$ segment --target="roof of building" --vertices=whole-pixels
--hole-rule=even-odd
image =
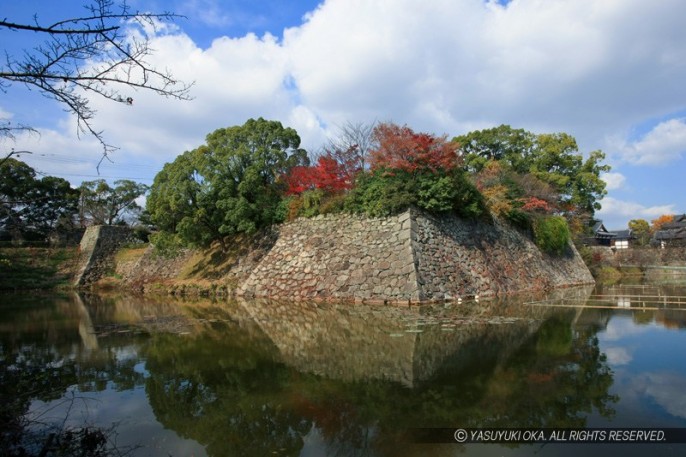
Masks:
[[[669,240],[686,239],[686,226],[676,228],[664,228],[657,231],[654,235],[654,239],[659,240]]]
[[[612,232],[616,235],[616,239],[629,240],[632,236],[632,232],[629,228],[625,230],[616,230]]]
[[[593,232],[596,239],[616,239],[627,240],[632,237],[632,232],[630,229],[620,230],[614,230],[608,231],[605,227],[602,221],[596,221],[593,226]]]
[[[666,223],[654,234],[654,239],[659,241],[676,240],[686,240],[686,214],[685,214],[675,216],[672,222]]]

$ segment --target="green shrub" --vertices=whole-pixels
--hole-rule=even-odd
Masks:
[[[524,212],[517,209],[513,209],[507,213],[506,217],[509,222],[516,227],[526,231],[531,230],[532,226],[532,220],[530,215]]]
[[[155,255],[166,258],[173,258],[179,255],[183,247],[183,243],[178,235],[164,231],[160,231],[155,233],[150,234],[149,238],[151,243],[153,246]]]
[[[371,173],[365,173],[359,176],[356,185],[349,194],[345,204],[346,210],[356,213],[364,213],[373,217],[386,216],[399,213],[415,203],[415,197],[411,191],[410,181],[404,172],[388,173],[381,171]]]
[[[301,215],[305,217],[314,217],[320,213],[320,206],[324,197],[324,191],[321,189],[311,189],[303,192],[300,196],[302,202],[301,211]]]
[[[565,253],[568,247],[570,236],[570,232],[566,220],[560,216],[544,216],[535,219],[533,226],[534,232],[534,240],[536,244],[542,251],[550,254],[561,255]]]
[[[378,170],[359,176],[355,187],[348,196],[345,207],[348,211],[366,214],[373,217],[393,215],[403,211],[412,205],[434,213],[454,212],[464,217],[473,218],[483,215],[485,207],[481,194],[466,178],[463,172],[457,171],[447,174],[425,172],[412,174],[399,170]]]

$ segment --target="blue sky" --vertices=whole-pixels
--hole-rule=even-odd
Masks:
[[[135,178],[149,184],[164,163],[203,143],[205,135],[220,127],[243,124],[250,117],[272,118],[298,130],[305,148],[314,152],[344,122],[393,121],[423,131],[451,136],[504,124],[538,133],[566,132],[577,138],[582,154],[601,149],[613,170],[606,177],[609,192],[598,215],[608,228],[624,228],[631,218],[653,219],[664,213],[686,213],[686,83],[686,3],[681,0],[515,0],[507,2],[476,0],[345,0],[309,1],[129,0],[133,9],[158,12],[170,11],[187,16],[153,37],[154,63],[186,81],[195,81],[190,102],[179,102],[144,93],[132,93],[133,107],[92,99],[98,114],[94,122],[109,142],[120,147],[110,163],[103,164],[100,175],[110,178]],[[39,94],[17,85],[0,96],[0,117],[39,127],[40,136],[19,136],[15,143],[3,142],[2,149],[31,150],[34,154],[21,157],[38,171],[67,178],[76,185],[95,176],[101,149],[92,138],[77,138],[74,119]],[[3,17],[16,22],[31,20],[36,12],[41,22],[82,13],[82,1],[55,2],[51,0],[17,1],[0,0]],[[32,44],[24,34],[1,32],[0,41],[10,52]]]

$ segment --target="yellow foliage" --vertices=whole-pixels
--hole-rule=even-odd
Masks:
[[[508,188],[502,184],[498,184],[481,190],[484,197],[487,207],[491,213],[491,214],[499,216],[505,216],[513,209],[512,202],[508,197]]]

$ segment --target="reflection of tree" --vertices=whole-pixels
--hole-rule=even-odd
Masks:
[[[310,421],[293,411],[291,395],[292,371],[272,359],[277,352],[268,340],[258,341],[246,341],[246,335],[232,332],[229,337],[220,339],[208,334],[186,339],[180,345],[177,335],[156,335],[144,351],[148,361],[147,367],[152,374],[145,384],[150,403],[159,421],[182,436],[192,438],[205,445],[210,455],[245,455],[264,456],[277,452],[281,455],[291,455],[302,447],[302,437],[312,426]]]
[[[99,352],[89,353],[74,352],[72,344],[48,345],[31,342],[28,334],[20,343],[13,344],[5,339],[0,344],[2,356],[0,360],[0,443],[0,455],[6,456],[19,455],[38,455],[45,443],[51,441],[72,450],[83,451],[87,448],[74,449],[68,446],[78,446],[75,441],[68,443],[68,439],[84,438],[99,449],[105,449],[110,431],[91,428],[65,428],[64,423],[56,423],[39,416],[35,418],[28,415],[32,402],[38,400],[46,403],[61,399],[68,402],[78,398],[81,392],[103,391],[110,382],[115,389],[126,390],[143,383],[143,375],[134,371],[134,360],[119,360],[116,356],[116,349],[111,347]],[[70,401],[67,392],[72,386],[79,386]],[[110,455],[105,450],[100,455]]]
[[[418,354],[437,363],[417,363],[420,370],[430,366],[434,375],[418,376],[411,386],[370,376],[347,380],[322,377],[294,369],[290,361],[254,320],[241,314],[241,308],[195,305],[185,312],[193,334],[154,333],[150,336],[114,332],[98,340],[98,350],[84,350],[78,332],[79,315],[72,306],[23,310],[26,324],[19,325],[19,312],[9,321],[17,323],[12,330],[1,328],[0,399],[3,403],[2,430],[23,430],[21,420],[35,399],[47,401],[63,398],[71,386],[81,393],[106,389],[125,390],[144,385],[153,410],[162,425],[203,444],[210,455],[297,455],[305,447],[316,441],[326,455],[411,455],[405,439],[407,429],[418,427],[497,426],[520,427],[581,427],[592,410],[609,417],[615,397],[607,394],[613,378],[595,336],[608,316],[601,313],[580,317],[566,312],[539,314],[536,319],[496,324],[491,323],[502,310],[478,317],[449,334],[427,324],[424,333],[414,336]],[[135,303],[98,304],[89,301],[85,307],[94,324],[113,321],[113,313],[133,320]],[[179,308],[146,306],[144,312],[162,320],[169,310],[179,313]],[[329,350],[315,354],[318,358],[338,356],[335,345],[321,344]],[[293,329],[304,342],[311,336],[303,325]],[[369,341],[363,325],[349,336]],[[146,359],[147,376],[134,369],[141,358]],[[388,351],[389,346],[371,344],[370,350]],[[44,313],[54,313],[60,319],[48,319]],[[4,434],[3,444],[14,438]],[[371,325],[367,332],[380,332]]]
[[[604,356],[600,351],[594,329],[580,329],[574,338],[568,321],[555,317],[545,323],[534,337],[518,351],[510,361],[496,371],[490,381],[489,391],[479,405],[493,405],[489,414],[482,417],[486,424],[493,426],[552,427],[584,427],[587,415],[594,410],[607,418],[614,413],[610,405],[619,399],[608,392],[614,378]]]
[[[61,398],[67,386],[76,382],[76,375],[77,369],[74,362],[59,363],[58,358],[54,352],[47,348],[39,349],[33,346],[25,346],[15,350],[6,344],[2,344],[2,358],[0,362],[0,431],[0,455],[12,455],[16,446],[20,445],[27,424],[24,418],[29,409],[32,400],[36,399],[47,401]]]
[[[502,344],[493,351],[483,345],[492,345],[493,341],[472,342],[460,350],[470,352],[446,359],[444,366],[430,379],[412,388],[381,380],[346,382],[298,372],[275,359],[276,350],[271,342],[263,338],[257,342],[234,326],[179,341],[177,336],[154,335],[145,351],[151,375],[146,384],[149,399],[159,420],[166,426],[205,445],[210,455],[268,455],[273,453],[297,455],[312,431],[325,443],[327,455],[391,455],[406,454],[402,439],[407,429],[418,427],[488,426],[529,427],[579,427],[585,424],[585,417],[594,410],[605,417],[612,414],[611,404],[617,399],[607,392],[612,383],[612,373],[599,350],[595,327],[572,330],[571,316],[554,315],[504,361]]]

